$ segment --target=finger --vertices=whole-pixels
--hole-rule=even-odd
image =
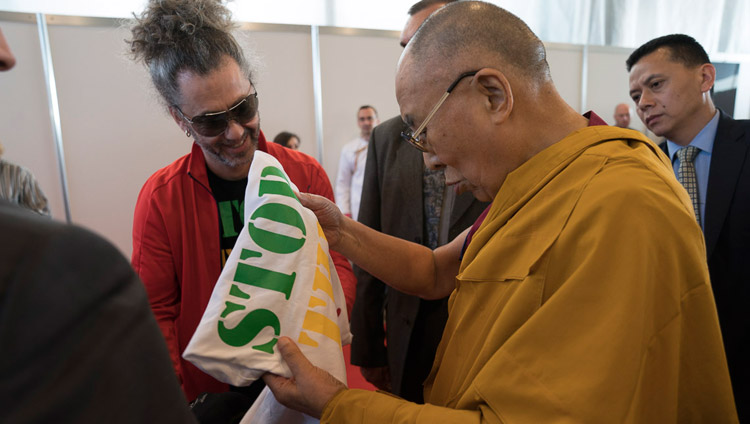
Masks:
[[[270,389],[277,401],[286,406],[291,408],[298,409],[296,406],[295,401],[299,396],[299,392],[298,388],[293,380],[284,377],[269,373],[265,373],[262,377],[263,380],[269,389]]]
[[[295,193],[300,201],[303,205],[308,201],[310,195],[308,193],[296,192],[295,190]]]
[[[317,204],[316,199],[317,196],[313,194],[307,193],[298,193],[298,198],[303,206],[309,209],[313,209],[313,207]]]
[[[308,369],[313,366],[308,359],[307,359],[296,344],[288,337],[280,337],[277,343],[280,353],[292,372],[295,377],[306,369]]]
[[[289,382],[289,379],[285,378],[285,377],[270,373],[266,373],[262,375],[262,378],[265,383],[272,391],[276,391]]]

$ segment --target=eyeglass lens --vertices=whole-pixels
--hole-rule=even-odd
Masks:
[[[239,123],[246,123],[253,119],[257,113],[258,109],[258,100],[257,93],[253,93],[227,111],[215,114],[209,114],[197,116],[192,119],[192,125],[195,131],[204,136],[211,137],[216,136],[224,132],[228,126],[230,120],[235,120]]]

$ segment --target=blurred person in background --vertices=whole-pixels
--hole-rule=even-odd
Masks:
[[[273,142],[293,150],[298,150],[301,143],[299,137],[295,134],[287,131],[283,131],[278,134],[274,138]]]

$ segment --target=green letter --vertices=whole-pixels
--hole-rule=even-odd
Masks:
[[[296,277],[296,272],[289,275],[249,265],[243,263],[239,263],[233,281],[254,286],[279,292],[284,294],[287,301],[290,297],[292,288]]]
[[[271,175],[277,176],[285,180],[287,182],[265,179],[261,179],[259,186],[259,196],[263,196],[265,194],[274,194],[286,196],[298,200],[291,188],[289,181],[283,171],[277,168],[270,166],[263,169],[261,173],[261,178]]]
[[[266,327],[272,327],[276,336],[280,335],[280,324],[279,320],[274,313],[266,309],[258,309],[248,313],[234,328],[230,329],[226,328],[223,321],[218,322],[218,333],[221,339],[227,344],[234,347],[240,347],[245,345],[251,341]],[[273,353],[273,347],[276,341],[274,337],[271,341],[260,345],[253,346],[254,349],[269,353]]]
[[[299,213],[293,208],[289,206],[277,203],[267,203],[257,208],[251,216],[251,222],[248,223],[248,231],[253,241],[261,247],[274,253],[285,254],[294,252],[298,250],[304,245],[306,232],[304,221]],[[252,221],[258,218],[264,218],[268,220],[285,224],[298,228],[302,233],[304,237],[298,239],[285,235],[272,232],[257,228]]]

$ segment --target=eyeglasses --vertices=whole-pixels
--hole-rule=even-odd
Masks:
[[[462,73],[449,87],[432,109],[420,126],[414,131],[406,131],[401,133],[402,139],[410,143],[414,147],[423,152],[427,152],[426,142],[423,138],[423,132],[431,119],[450,94],[463,78],[475,75],[479,70]]]
[[[192,128],[199,134],[206,137],[214,137],[224,132],[228,126],[230,120],[234,120],[241,124],[248,122],[254,118],[258,111],[258,102],[257,91],[250,94],[236,104],[225,111],[208,113],[190,118],[184,114],[178,106],[174,105],[184,119],[191,124]]]

